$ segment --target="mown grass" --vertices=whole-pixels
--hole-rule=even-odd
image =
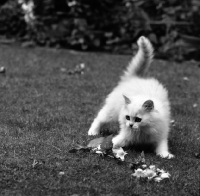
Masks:
[[[120,164],[111,159],[99,157],[93,154],[82,152],[74,154],[67,152],[75,143],[86,144],[92,139],[87,136],[88,128],[106,96],[116,84],[121,74],[131,57],[91,53],[79,53],[61,50],[28,49],[13,47],[0,46],[0,66],[6,66],[6,75],[0,74],[0,191],[0,195],[90,195],[163,195],[196,195],[200,195],[200,160],[193,155],[200,152],[200,129],[199,125],[200,113],[200,70],[198,63],[188,62],[179,64],[170,62],[154,61],[149,74],[158,78],[169,90],[172,107],[172,119],[176,120],[172,128],[169,141],[171,152],[175,154],[176,158],[171,160],[162,159],[151,153],[144,153],[148,162],[166,170],[171,174],[171,179],[159,182],[161,183],[141,181],[131,177],[131,171],[126,164]],[[67,71],[74,68],[74,66],[81,63],[85,63],[86,69],[84,75],[68,75]],[[141,152],[129,150],[126,158],[133,161]],[[189,80],[183,80],[185,76]],[[59,175],[62,171],[65,175]],[[197,103],[197,107],[192,106]]]

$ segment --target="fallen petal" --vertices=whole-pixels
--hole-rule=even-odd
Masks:
[[[62,171],[58,173],[60,174],[58,175],[64,175],[66,173]]]
[[[0,67],[0,73],[5,73],[6,71],[5,67]]]
[[[101,147],[101,144],[99,145],[95,148],[91,149],[96,152],[97,151],[101,151],[102,153],[101,149],[102,151]]]
[[[188,77],[183,77],[183,80],[188,81],[189,80]]]
[[[198,159],[200,159],[200,153],[195,153],[195,157]]]
[[[167,172],[165,173],[160,174],[160,178],[164,179],[165,178],[169,178],[170,176],[171,175]]]
[[[195,102],[193,105],[194,109],[195,108],[198,106]]]
[[[156,177],[155,176],[154,181],[159,182],[163,179],[159,177]]]
[[[148,165],[144,164],[141,166],[143,169],[147,168],[147,166]]]
[[[65,68],[60,68],[61,73],[62,72],[66,72],[68,70]]]
[[[150,165],[149,167],[150,169],[155,171],[156,169],[155,165]]]
[[[96,152],[95,150],[95,153],[100,155],[104,156],[105,153],[101,151],[97,150]]]
[[[146,177],[145,174],[143,170],[139,168],[140,169],[135,170],[135,173],[131,174],[134,176],[138,178],[142,177]]]
[[[156,171],[160,173],[164,173],[166,172],[162,169],[157,168]]]
[[[153,170],[149,169],[145,169],[144,171],[145,177],[152,178],[156,176],[156,172]]]
[[[81,63],[80,66],[81,69],[84,69],[85,68],[85,64],[83,63]]]
[[[126,153],[127,154],[123,149],[121,146],[120,148],[116,148],[118,149],[114,148],[112,150],[116,158],[120,158],[123,162],[125,158]]]

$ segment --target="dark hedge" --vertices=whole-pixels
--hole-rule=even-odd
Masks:
[[[80,50],[95,51],[105,51],[121,53],[130,53],[135,46],[135,42],[139,36],[144,35],[150,38],[156,49],[157,56],[163,58],[180,60],[192,58],[198,58],[200,38],[199,39],[200,31],[200,0],[194,0],[120,0],[75,0],[71,1],[67,0],[34,0],[34,14],[36,18],[33,25],[29,25],[25,23],[21,6],[15,1],[10,0],[0,7],[0,34],[9,38],[14,37],[26,42],[31,40],[36,44],[42,46],[69,48]]]

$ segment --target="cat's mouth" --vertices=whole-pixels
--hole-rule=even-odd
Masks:
[[[136,132],[140,131],[139,127],[130,127],[130,131],[132,132]]]

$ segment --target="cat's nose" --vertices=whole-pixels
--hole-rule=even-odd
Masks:
[[[133,126],[133,124],[130,124],[131,129]]]

